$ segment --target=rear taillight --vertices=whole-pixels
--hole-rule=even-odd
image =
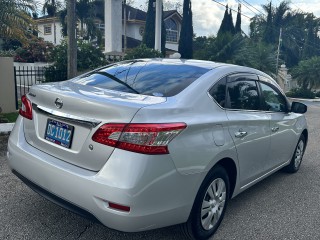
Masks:
[[[169,154],[168,145],[172,139],[178,135],[187,125],[184,123],[148,124],[139,124],[135,123],[131,124],[111,123],[102,126],[96,131],[92,138],[93,141],[110,146],[134,152],[142,153],[147,154]]]
[[[30,120],[34,119],[33,118],[32,113],[32,106],[31,101],[25,96],[27,95],[23,95],[21,98],[22,105],[20,111],[19,109],[19,114],[24,117]]]

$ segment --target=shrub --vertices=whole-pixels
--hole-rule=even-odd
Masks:
[[[142,44],[136,48],[129,50],[129,51],[126,55],[124,59],[127,60],[141,58],[157,58],[162,57],[162,53],[156,50],[149,48],[144,44]]]
[[[91,70],[104,65],[108,63],[106,62],[105,56],[100,49],[92,45],[92,44],[81,41],[78,42],[77,57],[77,70],[81,72],[82,71]],[[46,81],[52,82],[57,81],[62,81],[67,79],[67,45],[66,41],[63,41],[62,44],[55,47],[52,52],[50,60],[54,63],[52,66],[46,68],[45,75]]]
[[[4,51],[0,50],[0,57],[14,57],[15,56],[15,52],[12,50]]]
[[[286,95],[287,97],[300,98],[314,99],[316,95],[314,92],[309,89],[297,88],[295,88],[286,93]]]
[[[35,38],[30,41],[27,46],[17,48],[15,51],[16,54],[14,60],[16,62],[26,62],[30,63],[37,62],[47,62],[49,58],[49,56],[53,48],[53,44],[48,42],[45,42],[43,39],[39,38]]]
[[[77,54],[77,70],[80,71],[90,70],[104,65],[108,62],[105,60],[105,56],[100,49],[96,47],[89,43],[87,43],[83,41],[79,41],[77,45],[78,45]],[[61,69],[65,68],[66,70],[67,68],[67,43],[64,41],[62,44],[55,47],[52,52],[50,60],[53,62],[55,67]]]

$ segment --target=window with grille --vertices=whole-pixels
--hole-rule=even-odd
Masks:
[[[52,25],[44,25],[44,33],[45,35],[49,35],[53,32],[50,31],[52,31],[51,26]]]
[[[166,41],[173,42],[178,42],[178,27],[176,22],[172,19],[168,19],[165,21],[166,31]]]

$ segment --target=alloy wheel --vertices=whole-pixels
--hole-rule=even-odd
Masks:
[[[301,139],[296,149],[295,155],[295,159],[294,162],[295,168],[298,168],[300,166],[303,156],[304,147],[304,143]]]
[[[225,208],[226,194],[226,185],[223,179],[219,178],[217,178],[210,184],[204,196],[201,209],[201,221],[202,227],[206,230],[211,230],[218,222],[223,212],[224,206]]]

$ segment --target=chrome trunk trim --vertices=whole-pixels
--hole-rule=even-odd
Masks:
[[[95,127],[99,125],[101,122],[101,121],[91,118],[84,117],[70,114],[55,110],[45,107],[33,103],[33,109],[38,110],[49,116],[52,116],[59,119],[64,120],[65,120],[81,124],[90,125],[91,127]]]

